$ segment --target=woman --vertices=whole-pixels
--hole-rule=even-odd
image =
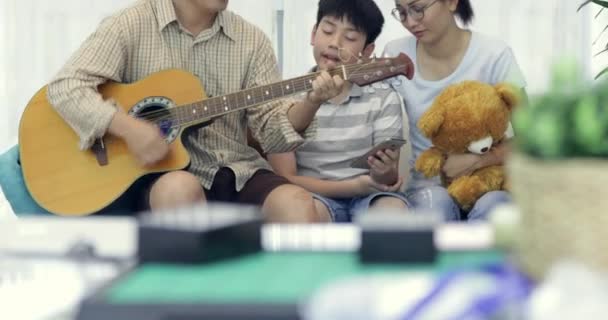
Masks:
[[[410,138],[412,142],[413,155],[412,164],[422,151],[430,147],[431,143],[418,129],[416,124],[421,116],[430,106],[435,98],[446,86],[466,80],[476,80],[492,84],[503,82],[509,82],[523,90],[525,86],[525,81],[511,50],[505,43],[458,26],[457,19],[466,27],[471,21],[474,13],[469,0],[397,0],[391,14],[413,35],[391,41],[385,48],[385,53],[390,56],[396,56],[402,51],[412,58],[416,65],[416,76],[410,81],[401,81],[393,85],[404,99],[410,123]],[[406,193],[413,206],[419,210],[430,210],[441,211],[447,220],[474,220],[483,219],[498,204],[510,201],[508,193],[501,191],[490,192],[484,195],[469,212],[461,212],[438,179],[426,179],[419,173],[414,170]],[[508,145],[504,143],[495,147],[493,151],[484,155],[465,154],[449,156],[442,170],[450,180],[472,172],[479,168],[504,163]]]

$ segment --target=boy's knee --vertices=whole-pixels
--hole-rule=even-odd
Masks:
[[[316,213],[320,218],[324,223],[325,221],[321,218],[325,217],[330,218],[331,216],[330,210],[326,204],[319,200],[313,198],[314,208],[315,206]]]
[[[406,203],[401,199],[397,197],[391,196],[381,196],[372,200],[371,204],[370,202],[370,207],[379,208],[390,208],[407,209],[408,207]]]
[[[263,207],[263,211],[269,222],[292,223],[309,223],[326,222],[330,221],[329,216],[324,216],[324,214],[318,212],[311,193],[304,189],[298,186],[290,184],[286,184],[278,187],[270,193],[264,202]]]

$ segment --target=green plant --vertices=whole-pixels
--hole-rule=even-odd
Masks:
[[[607,9],[608,7],[608,0],[585,0],[579,7],[577,11],[579,11],[584,7],[591,3],[593,3],[602,7],[599,12],[595,15],[595,19],[597,19],[606,7]],[[608,72],[608,67],[606,67],[596,75],[596,79],[600,77],[604,74]],[[602,50],[594,55],[594,57],[598,55],[608,51],[608,43],[607,43]],[[593,44],[595,44],[606,30],[608,30],[608,25],[604,27],[604,28],[598,37],[594,42]]]
[[[552,86],[545,94],[531,98],[528,105],[519,107],[513,115],[513,124],[515,131],[515,140],[519,150],[533,156],[548,159],[579,157],[597,157],[604,158],[608,157],[608,82],[600,81],[591,86],[587,83],[580,81],[581,67],[571,59],[562,59],[552,67]]]

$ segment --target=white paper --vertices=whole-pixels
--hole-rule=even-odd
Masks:
[[[59,319],[63,320],[74,319],[79,304],[83,298],[104,283],[117,275],[120,269],[117,265],[106,263],[78,263],[64,259],[34,259],[18,258],[0,255],[0,299],[2,307],[0,311],[0,319],[41,320],[54,320]]]

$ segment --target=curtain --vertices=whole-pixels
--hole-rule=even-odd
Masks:
[[[0,41],[3,45],[0,55],[0,152],[16,143],[19,120],[22,112],[30,98],[39,88],[46,84],[64,63],[70,55],[95,28],[104,17],[129,3],[123,0],[67,0],[55,1],[33,0],[1,0],[0,5]]]
[[[3,48],[0,52],[0,153],[16,143],[19,120],[22,112],[31,96],[49,81],[88,35],[94,31],[103,18],[133,3],[135,0],[53,0],[1,0],[0,5],[0,42]],[[276,0],[255,0],[255,5],[253,0],[230,0],[229,8],[241,15],[262,29],[276,43],[275,12]]]
[[[516,57],[528,83],[528,91],[532,93],[538,93],[547,89],[549,84],[551,64],[563,57],[573,57],[583,65],[584,75],[588,78],[590,74],[591,62],[591,42],[590,38],[591,26],[588,10],[577,12],[580,1],[566,0],[539,0],[535,1],[521,0],[502,1],[498,0],[472,0],[473,5],[476,12],[476,17],[472,28],[479,31],[502,39],[513,48]]]

